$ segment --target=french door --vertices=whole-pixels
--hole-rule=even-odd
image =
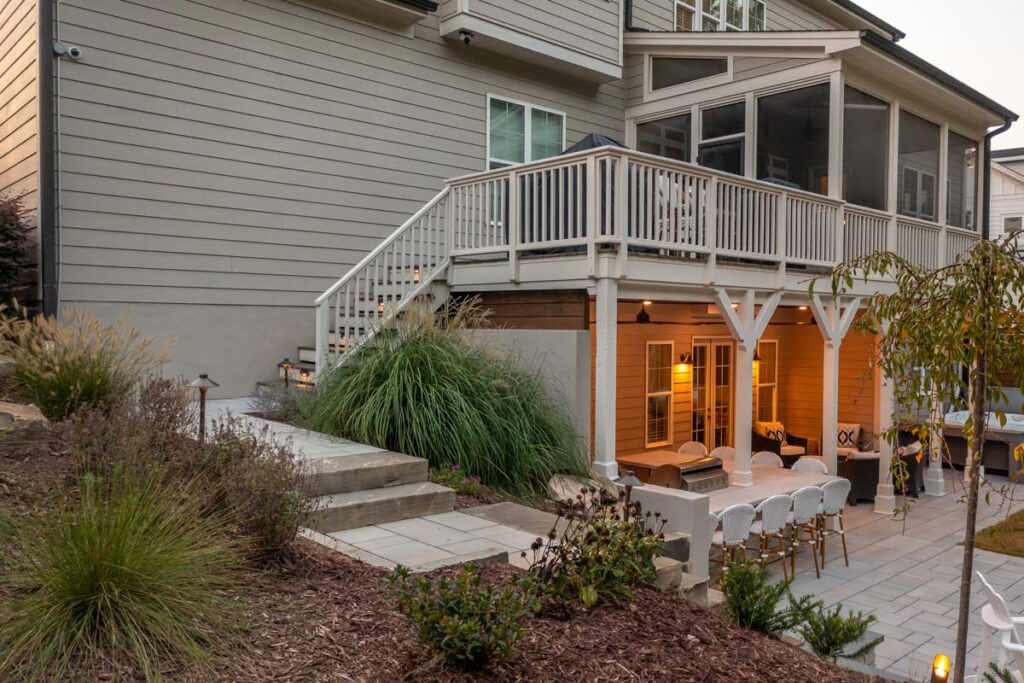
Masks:
[[[703,443],[709,451],[715,448],[732,444],[733,378],[733,341],[695,340],[692,349],[693,370],[692,403],[692,440]]]

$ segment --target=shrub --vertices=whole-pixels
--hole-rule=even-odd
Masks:
[[[490,663],[507,660],[514,650],[514,646],[523,634],[522,621],[536,611],[537,603],[531,583],[528,579],[513,579],[510,585],[503,587],[485,586],[475,565],[469,564],[461,568],[454,580],[439,578],[435,581],[422,576],[413,578],[407,568],[399,566],[387,580],[396,594],[400,611],[417,627],[419,640],[451,665],[465,669],[477,669]]]
[[[205,514],[203,489],[190,484],[172,485],[163,478],[122,470],[105,480],[86,473],[80,480],[80,494],[49,517],[23,520],[16,530],[3,580],[5,591],[13,596],[0,620],[0,680],[61,680],[70,673],[87,671],[101,660],[111,663],[118,672],[136,671],[149,680],[158,678],[161,662],[203,663],[236,633],[236,607],[222,592],[235,585],[239,561],[239,544],[225,536],[223,519]]]
[[[538,373],[522,369],[511,359],[471,343],[466,330],[483,319],[474,301],[432,313],[420,304],[402,314],[395,330],[385,330],[352,358],[318,380],[316,400],[304,410],[303,421],[309,428],[429,459],[431,466],[443,470],[454,464],[481,477],[482,483],[512,495],[528,497],[541,493],[552,475],[561,472],[583,475],[587,470],[582,444],[565,409],[549,396]]]
[[[1012,673],[1009,669],[1000,667],[995,663],[990,662],[988,671],[984,672],[983,677],[984,683],[1015,683],[1015,679]]]
[[[814,609],[807,613],[805,622],[797,626],[797,631],[816,655],[823,659],[835,661],[840,655],[844,655],[845,648],[863,638],[871,624],[878,620],[872,615],[865,615],[861,612],[849,612],[845,617],[841,615],[842,606],[840,603],[834,610]],[[845,653],[845,657],[856,658],[870,651],[882,641],[882,637],[878,637],[866,643],[855,651]]]
[[[743,561],[729,562],[721,577],[720,588],[724,595],[727,613],[734,622],[741,626],[775,636],[806,621],[812,611],[821,607],[823,603],[810,596],[795,598],[790,590],[791,580],[783,582],[773,582],[767,569],[757,562]],[[787,598],[786,605],[782,606],[783,598]]]
[[[228,505],[240,529],[251,538],[259,560],[270,561],[291,556],[298,532],[316,511],[317,503],[313,482],[302,458],[293,453],[288,443],[277,441],[266,426],[254,429],[238,418],[229,417],[215,422],[207,437],[207,445]]]
[[[80,408],[105,406],[129,394],[162,357],[153,351],[153,341],[142,337],[135,329],[123,330],[120,325],[105,325],[84,312],[74,310],[61,321],[45,315],[27,319],[23,308],[10,309],[0,306],[0,354],[9,357],[11,363],[5,378],[7,389],[20,398],[35,404],[48,419],[55,421],[64,420]]]
[[[21,200],[15,197],[2,197],[0,201],[0,303],[12,302],[15,290],[26,284],[26,268],[29,263],[28,238],[30,228],[25,219],[26,213]]]
[[[454,490],[457,494],[476,497],[481,497],[487,493],[487,488],[482,484],[479,476],[466,473],[458,464],[453,464],[447,469],[430,469],[430,480],[440,485],[446,486]]]
[[[617,602],[633,596],[631,588],[653,584],[656,577],[654,558],[665,542],[661,532],[665,522],[659,516],[642,515],[639,503],[630,503],[621,515],[619,505],[603,503],[597,489],[590,489],[570,506],[565,516],[566,526],[560,537],[555,527],[550,531],[546,545],[539,539],[534,543],[530,571],[538,580],[550,607],[567,610],[575,603],[590,608],[602,601]]]

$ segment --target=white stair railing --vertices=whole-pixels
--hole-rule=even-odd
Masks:
[[[446,187],[327,290],[316,301],[316,367],[318,372],[342,360],[368,341],[419,295],[425,293],[446,269],[449,263],[448,230],[446,225],[449,191]]]

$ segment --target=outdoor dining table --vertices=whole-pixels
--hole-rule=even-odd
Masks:
[[[839,477],[825,474],[795,471],[770,465],[752,464],[751,469],[753,474],[754,484],[748,487],[734,486],[708,494],[710,512],[719,512],[732,505],[744,503],[755,506],[765,499],[773,495],[790,494],[806,486],[820,486]],[[727,461],[724,468],[730,472],[734,463]]]
[[[684,470],[697,461],[707,460],[707,456],[683,453],[671,450],[657,450],[627,455],[620,455],[616,457],[620,471],[632,470],[639,479],[646,482],[652,473],[660,467],[666,465],[672,465]]]

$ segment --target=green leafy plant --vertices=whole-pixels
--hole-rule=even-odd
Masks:
[[[588,470],[582,444],[565,409],[549,395],[539,374],[520,367],[512,358],[472,343],[469,329],[486,324],[478,306],[473,302],[448,306],[435,314],[423,304],[413,305],[403,313],[395,329],[384,330],[350,359],[318,379],[315,402],[301,406],[305,427],[429,459],[432,468],[445,469],[454,464],[481,477],[482,483],[512,495],[528,497],[541,493],[552,475],[563,472],[582,476]]]
[[[577,496],[562,518],[565,529],[559,535],[556,524],[549,533],[547,543],[538,538],[533,545],[530,570],[542,588],[547,606],[565,611],[578,604],[589,609],[600,602],[618,602],[633,596],[632,588],[652,585],[656,577],[654,558],[664,544],[663,528],[665,521],[658,515],[642,514],[639,503],[619,504],[602,501],[600,491],[592,488]]]
[[[124,469],[103,480],[87,473],[79,480],[80,493],[49,517],[20,520],[16,525],[0,590],[12,599],[0,605],[0,680],[62,680],[65,675],[87,673],[100,661],[113,666],[119,678],[130,670],[150,680],[158,679],[162,664],[202,664],[237,634],[238,609],[223,591],[236,585],[240,563],[240,546],[226,535],[226,519],[208,513],[203,489],[191,483],[172,483],[161,477]]]
[[[1000,667],[994,663],[990,663],[988,671],[984,672],[983,677],[984,683],[1016,683],[1013,674],[1009,669]]]
[[[17,289],[26,285],[27,267],[30,262],[28,244],[28,237],[31,229],[26,220],[26,212],[22,201],[16,197],[1,197],[0,202],[0,302],[5,303],[11,302]]]
[[[792,580],[781,582],[772,581],[769,571],[758,562],[743,560],[735,560],[728,563],[720,581],[720,589],[725,597],[725,604],[728,615],[738,625],[770,635],[775,636],[806,621],[809,615],[824,604],[810,596],[795,597],[790,590]]]
[[[533,586],[529,578],[515,578],[506,586],[484,585],[476,565],[469,564],[462,567],[453,579],[442,578],[413,577],[407,568],[399,566],[388,578],[388,583],[396,595],[399,608],[417,628],[419,640],[451,665],[465,669],[478,669],[490,663],[507,660],[513,652],[516,643],[523,634],[522,621],[536,611],[538,605]]]
[[[52,317],[36,316],[29,319],[25,310],[15,305],[14,309],[0,305],[0,353],[11,361],[3,378],[7,390],[19,398],[34,403],[50,421],[62,421],[81,408],[107,406],[129,395],[162,358],[162,354],[153,351],[153,340],[144,338],[135,330],[103,324],[83,311],[71,311],[58,320]]]
[[[873,615],[866,615],[861,612],[849,611],[846,616],[841,615],[842,605],[838,604],[833,611],[818,608],[808,611],[804,622],[796,626],[797,631],[816,655],[823,659],[834,661],[840,656],[855,658],[862,656],[882,642],[883,638],[880,636],[866,642],[853,652],[847,652],[846,648],[860,640],[866,635],[870,626],[878,619]]]
[[[483,485],[479,476],[466,473],[458,464],[454,464],[445,469],[433,468],[430,472],[430,478],[432,482],[451,488],[461,495],[480,497],[487,492],[487,488]]]
[[[254,549],[262,561],[285,559],[293,555],[295,540],[300,529],[305,526],[317,509],[317,498],[310,472],[303,459],[292,451],[289,443],[277,440],[266,426],[255,429],[239,418],[229,417],[214,422],[207,438],[207,451],[217,471],[216,476],[229,507],[239,528],[252,539]]]

